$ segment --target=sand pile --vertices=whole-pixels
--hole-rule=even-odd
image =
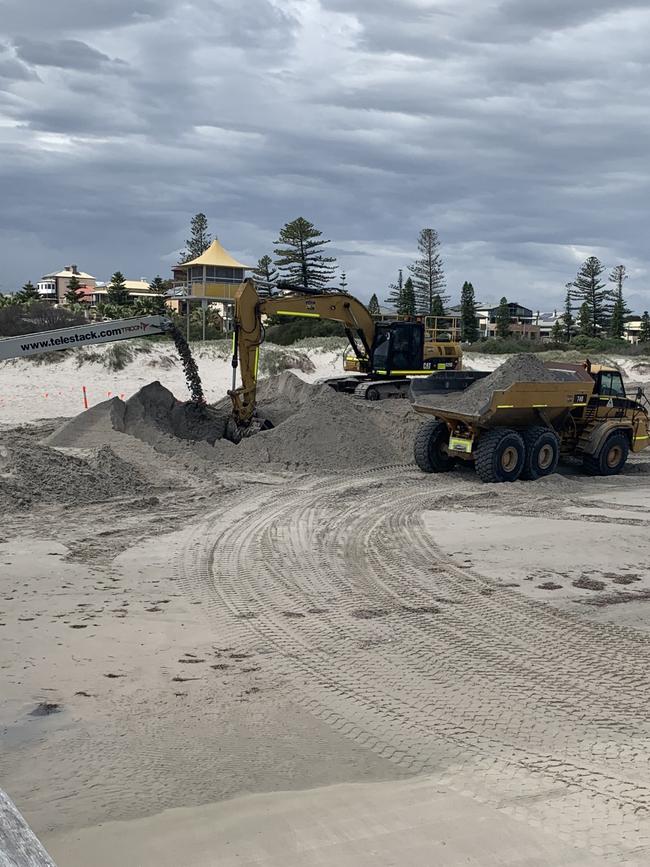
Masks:
[[[156,381],[144,387],[113,412],[118,417],[115,425],[117,429],[147,441],[151,438],[151,434],[157,432],[183,440],[208,442],[212,444],[223,436],[228,413],[211,411],[191,402],[179,402],[171,392]]]
[[[194,403],[178,401],[171,392],[156,381],[144,387],[125,402],[116,397],[99,404],[68,421],[45,440],[46,445],[82,448],[110,442],[113,432],[127,433],[153,445],[162,437],[171,437],[183,440],[208,442],[212,444],[223,436],[228,410],[224,407],[220,412],[209,408],[202,409]]]
[[[391,464],[412,462],[412,440],[419,421],[406,405],[403,413],[387,412],[381,405],[360,401],[338,393],[326,385],[317,386],[301,384],[300,398],[304,398],[302,405],[273,429],[242,441],[230,461],[258,465],[266,463],[280,464],[285,467],[327,471],[331,472]],[[266,415],[267,405],[260,403],[260,415]],[[298,379],[286,373],[279,378]]]
[[[418,401],[430,406],[456,410],[461,413],[471,415],[479,415],[489,403],[494,391],[503,390],[517,382],[549,382],[556,381],[561,377],[545,367],[538,357],[532,354],[519,354],[511,357],[488,376],[476,382],[464,391],[444,396],[434,395],[418,397]]]
[[[132,466],[115,455],[107,445],[93,450],[83,457],[64,453],[44,445],[35,445],[29,439],[15,438],[10,445],[0,445],[0,506],[9,509],[22,509],[38,503],[67,504],[80,504],[102,501],[118,495],[127,495],[141,492],[147,483]]]
[[[258,382],[257,399],[258,414],[268,419],[277,426],[299,411],[301,407],[312,400],[314,395],[320,387],[306,382],[288,371]],[[215,405],[214,410],[225,417],[230,414],[232,407],[231,399],[228,396]]]
[[[88,440],[110,444],[117,435],[130,434],[168,455],[181,458],[189,467],[196,459],[214,461],[221,466],[237,470],[259,469],[268,466],[330,472],[412,461],[412,439],[420,421],[405,401],[400,407],[384,408],[381,403],[372,404],[339,394],[326,385],[312,385],[286,371],[259,384],[258,392],[258,414],[273,421],[274,429],[244,439],[238,446],[222,438],[225,422],[232,408],[228,397],[203,414],[195,405],[182,403],[158,383],[149,384],[125,403],[117,399],[105,402],[67,422],[45,441],[50,445],[84,447]]]

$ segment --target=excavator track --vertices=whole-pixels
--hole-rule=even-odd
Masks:
[[[384,380],[367,380],[359,384],[354,391],[353,396],[358,399],[365,400],[380,400],[392,398],[403,399],[409,396],[410,380],[406,378],[402,379]]]
[[[347,394],[362,400],[377,400],[391,398],[407,398],[409,393],[410,379],[372,379],[362,376],[345,376],[343,377],[333,377],[317,380],[315,384],[322,385],[327,385],[340,393]]]

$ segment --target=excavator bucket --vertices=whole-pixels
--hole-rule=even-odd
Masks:
[[[224,434],[224,438],[236,444],[240,443],[243,439],[254,435],[260,432],[272,429],[274,426],[270,420],[255,415],[247,425],[243,425],[237,422],[234,416],[231,415],[226,424],[226,428]]]

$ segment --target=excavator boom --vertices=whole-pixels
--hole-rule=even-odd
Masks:
[[[329,292],[313,294],[298,291],[286,285],[287,293],[267,298],[259,298],[253,279],[246,279],[235,295],[235,328],[233,352],[233,384],[229,393],[234,406],[226,436],[236,442],[264,427],[264,422],[255,416],[258,361],[260,346],[264,339],[263,316],[297,316],[334,321],[342,324],[354,354],[346,356],[345,369],[353,371],[357,375],[331,378],[323,381],[336,390],[367,400],[375,400],[384,397],[406,397],[411,376],[428,376],[434,371],[457,370],[463,357],[460,345],[452,339],[453,335],[440,336],[435,329],[431,332],[422,318],[377,323],[362,303],[346,293]],[[241,386],[237,387],[237,367],[241,374]]]
[[[360,359],[369,359],[375,334],[375,321],[362,303],[353,297],[344,293],[326,293],[317,295],[304,293],[282,295],[266,298],[259,298],[253,279],[247,279],[240,286],[235,297],[235,327],[233,351],[233,383],[229,394],[233,403],[233,422],[228,433],[231,439],[238,441],[242,435],[252,433],[260,428],[255,422],[255,408],[259,349],[263,339],[262,317],[277,315],[295,316],[336,321],[342,323],[353,348]],[[239,367],[242,386],[236,387],[237,367]]]

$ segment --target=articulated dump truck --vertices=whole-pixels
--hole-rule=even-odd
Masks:
[[[449,471],[459,461],[473,463],[478,477],[485,482],[503,482],[521,479],[534,480],[554,473],[561,458],[578,458],[587,474],[607,476],[621,473],[630,452],[639,452],[650,444],[649,401],[640,388],[633,398],[627,396],[619,370],[589,364],[547,364],[545,370],[539,381],[516,381],[503,388],[491,389],[488,374],[475,372],[451,373],[411,383],[411,399],[417,412],[432,416],[419,430],[414,445],[415,460],[422,471],[432,473]]]

